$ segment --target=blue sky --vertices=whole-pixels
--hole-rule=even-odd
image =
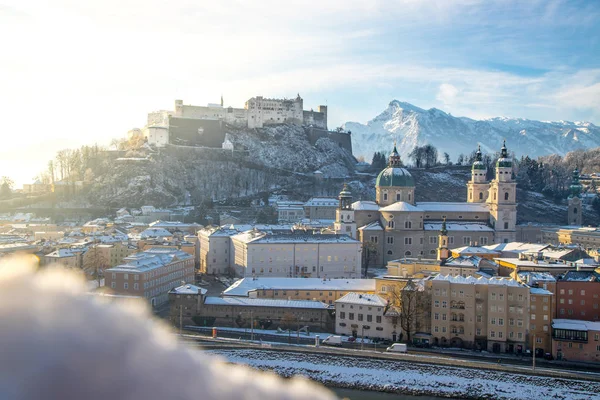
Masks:
[[[113,137],[123,137],[129,128],[144,126],[147,111],[173,108],[174,99],[183,99],[186,104],[217,102],[223,93],[226,105],[240,106],[251,96],[291,97],[300,92],[308,108],[328,103],[331,128],[347,121],[365,122],[380,113],[392,99],[410,102],[423,108],[437,107],[455,115],[476,118],[504,116],[546,120],[587,120],[600,125],[600,1],[489,1],[471,0],[337,1],[316,2],[289,0],[207,2],[194,0],[110,0],[98,1],[54,0],[51,7],[43,0],[0,0],[0,36],[10,39],[0,54],[0,106],[4,115],[0,165],[0,175],[12,175],[20,183],[31,180],[59,148],[97,142],[107,145]]]

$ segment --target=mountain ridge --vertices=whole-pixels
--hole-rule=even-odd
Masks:
[[[369,161],[375,151],[388,151],[394,140],[398,142],[398,150],[405,161],[414,147],[430,144],[438,148],[440,157],[445,151],[455,161],[460,154],[469,154],[480,144],[484,152],[491,153],[498,152],[505,138],[510,151],[517,157],[527,155],[534,157],[552,154],[564,155],[570,151],[600,146],[600,128],[589,121],[541,121],[503,116],[477,120],[466,117],[456,117],[437,108],[424,109],[409,103],[393,99],[383,111],[365,124],[350,121],[343,124],[343,128],[352,132],[355,156],[362,156]]]

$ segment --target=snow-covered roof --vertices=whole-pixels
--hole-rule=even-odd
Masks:
[[[329,291],[333,290],[354,291],[375,291],[376,288],[374,279],[332,279],[326,280],[318,278],[245,278],[238,280],[223,292],[223,296],[243,296],[247,297],[249,292],[255,290],[267,290],[271,289],[276,290],[316,290]]]
[[[552,322],[553,329],[560,329],[582,331],[600,331],[600,322],[587,321],[583,320],[556,319],[555,319]]]
[[[383,230],[383,228],[379,220],[372,222],[362,227],[358,228],[360,230]]]
[[[163,228],[149,228],[140,233],[140,237],[142,238],[159,237],[171,237],[174,235],[167,230]]]
[[[352,209],[356,211],[378,211],[379,209],[379,205],[373,201],[359,201],[352,203]]]
[[[482,277],[476,278],[472,276],[466,277],[445,275],[439,274],[431,280],[436,281],[447,281],[451,283],[474,284],[492,285],[496,285],[516,287],[526,287],[513,279],[501,277],[494,277],[490,278]]]
[[[518,279],[528,284],[532,284],[536,282],[555,282],[556,278],[549,273],[543,272],[526,271],[522,271],[517,273]]]
[[[498,258],[494,258],[495,261],[503,262],[507,264],[511,264],[517,267],[529,267],[551,269],[564,269],[569,267],[562,263],[550,263],[543,260],[539,260],[535,259],[534,260],[514,258],[504,257],[500,257]]]
[[[503,252],[513,252],[517,253],[528,252],[538,252],[550,246],[547,244],[537,244],[518,242],[511,242],[507,243],[500,243],[482,246],[487,249],[492,250]]]
[[[452,202],[417,202],[416,205],[418,208],[424,211],[439,212],[489,212],[488,205],[481,203],[474,203]]]
[[[297,300],[265,299],[261,299],[241,297],[206,297],[204,305],[211,305],[235,306],[258,307],[269,307],[288,308],[311,309],[326,309],[330,307],[328,305],[319,301]]]
[[[62,248],[46,255],[45,257],[62,258],[69,257],[73,257],[77,255],[77,252],[74,252],[72,249],[68,249]]]
[[[307,234],[303,233],[297,234],[276,234],[268,235],[263,232],[253,231],[248,231],[232,236],[231,239],[245,243],[328,243],[360,243],[359,241],[346,235],[322,234]]]
[[[558,278],[563,281],[578,281],[585,282],[583,281],[594,282],[600,282],[600,274],[594,271],[569,271],[561,277]]]
[[[477,268],[482,260],[480,257],[474,256],[460,256],[458,257],[451,257],[446,260],[444,266],[450,267],[457,266],[471,268]]]
[[[446,229],[449,231],[460,231],[483,232],[493,232],[494,230],[490,227],[484,223],[470,222],[446,222]],[[424,225],[424,230],[429,231],[440,231],[442,227],[442,222],[425,222]]]
[[[7,253],[26,250],[32,250],[37,248],[35,245],[27,243],[21,242],[23,243],[6,243],[0,244],[0,253]]]
[[[411,212],[422,212],[423,210],[414,206],[409,203],[401,201],[394,203],[385,207],[380,208],[380,211],[392,212],[396,211]]]
[[[387,301],[379,295],[373,294],[368,294],[358,293],[353,292],[347,294],[339,299],[335,301],[335,303],[354,304],[361,305],[376,306],[383,307],[387,305]]]
[[[500,255],[500,252],[493,250],[488,249],[484,247],[478,246],[465,246],[458,248],[450,250],[454,253],[463,254],[485,254]]]
[[[164,221],[158,220],[149,224],[149,226],[153,228],[159,228],[170,229],[168,228],[175,229],[173,228],[182,229],[196,228],[200,228],[203,226],[196,223],[185,223],[178,221]]]
[[[142,252],[133,254],[123,259],[126,263],[106,270],[108,272],[129,272],[133,273],[140,272],[146,272],[153,269],[159,268],[177,261],[193,258],[190,254],[180,250],[176,250],[169,248],[152,248]]]
[[[204,295],[207,293],[207,289],[202,288],[191,284],[184,284],[184,285],[174,288],[169,291],[169,293],[178,294],[188,294],[195,295],[199,294]]]
[[[552,295],[553,293],[545,289],[541,288],[530,288],[530,293],[534,295]]]
[[[336,198],[326,197],[314,197],[310,199],[303,205],[308,207],[311,206],[318,206],[333,207],[337,207],[339,202]]]

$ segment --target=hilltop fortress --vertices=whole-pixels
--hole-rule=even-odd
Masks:
[[[245,102],[244,108],[224,107],[222,96],[220,104],[209,104],[205,106],[184,105],[182,100],[175,100],[175,111],[163,110],[149,113],[146,126],[142,129],[134,129],[129,132],[128,136],[143,135],[149,143],[161,147],[168,144],[191,145],[211,147],[217,147],[226,146],[224,125],[240,128],[261,128],[269,125],[286,124],[302,125],[321,131],[327,131],[327,106],[323,105],[318,106],[318,111],[308,111],[303,109],[303,100],[298,93],[296,99],[271,99],[260,96],[253,97]]]

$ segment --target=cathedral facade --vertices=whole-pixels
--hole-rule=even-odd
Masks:
[[[471,178],[467,185],[467,202],[415,202],[415,182],[409,171],[403,167],[395,145],[389,157],[388,166],[380,172],[376,180],[376,201],[362,201],[352,202],[352,196],[346,186],[340,194],[335,226],[336,233],[349,235],[360,240],[363,246],[363,260],[369,260],[369,266],[380,267],[386,265],[388,261],[406,257],[414,258],[418,257],[431,258],[439,257],[438,249],[475,245],[510,242],[516,240],[516,186],[511,161],[505,143],[495,167],[495,177],[491,182],[486,181],[487,168],[482,161],[482,153],[478,150],[471,171]]]

